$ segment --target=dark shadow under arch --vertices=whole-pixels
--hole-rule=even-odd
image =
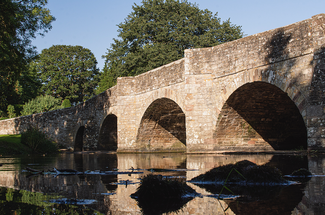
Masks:
[[[307,130],[303,119],[297,107],[287,94],[277,87],[271,84],[263,82],[253,82],[242,86],[232,93],[224,105],[218,119],[217,126],[214,136],[218,146],[225,149],[240,150],[246,149],[250,151],[257,150],[282,150],[303,149],[307,149]]]
[[[84,131],[85,127],[84,126],[80,126],[78,130],[76,135],[75,142],[74,151],[83,151],[83,139]]]
[[[107,116],[103,122],[101,127],[100,130],[97,149],[99,150],[103,150],[116,151],[117,149],[118,140],[117,135],[117,116],[113,114],[111,114]]]
[[[143,150],[154,151],[164,150],[181,151],[186,151],[186,132],[185,115],[184,113],[177,103],[167,98],[162,98],[156,100],[148,107],[143,116],[141,120],[140,126],[138,130],[137,140],[137,144],[139,144],[139,148]]]

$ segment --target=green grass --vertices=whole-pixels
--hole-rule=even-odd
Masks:
[[[21,135],[19,134],[15,135],[0,135],[0,141],[4,141],[10,143],[17,143],[17,144],[21,142]]]
[[[28,147],[21,143],[21,135],[19,134],[17,135],[0,135],[0,155],[12,155],[27,154],[31,154],[32,152],[32,150]]]

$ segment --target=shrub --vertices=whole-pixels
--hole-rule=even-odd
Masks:
[[[14,106],[12,105],[8,105],[7,109],[7,113],[10,119],[11,118],[16,117],[15,110]]]
[[[21,143],[29,147],[33,150],[37,152],[44,153],[53,153],[58,151],[58,147],[56,143],[52,142],[47,136],[46,134],[42,132],[38,129],[34,127],[29,127],[26,131],[21,134]]]
[[[71,103],[69,99],[64,99],[62,103],[62,108],[67,108],[71,107]]]
[[[35,113],[39,113],[53,110],[60,109],[61,107],[61,100],[48,95],[44,95],[46,96],[39,96],[32,100],[31,100],[24,105],[21,114],[24,115],[30,115]]]

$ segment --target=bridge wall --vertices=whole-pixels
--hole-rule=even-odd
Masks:
[[[84,139],[84,149],[87,150],[96,149],[100,124],[106,115],[116,111],[112,105],[114,102],[116,97],[112,95],[116,91],[116,87],[114,87],[92,98],[85,102],[74,107],[57,110],[25,116],[4,120],[0,120],[0,134],[18,134],[26,130],[30,126],[36,127],[48,134],[49,137],[60,145],[74,148],[77,131],[81,126],[85,126]]]
[[[84,125],[83,143],[84,149],[97,149],[98,135],[106,116],[113,113],[117,118],[117,126],[118,152],[149,150],[138,145],[139,129],[142,124],[144,115],[150,106],[159,99],[169,99],[176,103],[185,116],[186,142],[186,152],[214,152],[238,150],[254,151],[274,150],[260,134],[249,135],[251,127],[243,128],[243,118],[237,110],[229,107],[229,99],[235,100],[251,101],[252,94],[256,86],[267,86],[269,94],[262,94],[265,98],[259,101],[269,101],[273,106],[280,105],[286,95],[297,109],[307,132],[308,149],[325,149],[325,107],[324,103],[325,75],[325,38],[324,34],[325,24],[325,14],[320,14],[309,19],[280,28],[247,37],[217,46],[208,48],[185,50],[184,58],[135,77],[118,78],[116,86],[75,107],[6,120],[0,121],[0,134],[20,133],[30,124],[36,125],[60,144],[73,147],[78,129]],[[232,130],[232,135],[227,134],[226,129],[220,130],[220,118],[225,118],[226,125]],[[263,107],[255,110],[255,116],[264,114]],[[259,121],[275,121],[275,118],[260,118]],[[163,116],[171,118],[170,112]],[[163,150],[174,150],[168,147]],[[273,137],[274,141],[278,141],[277,137]]]
[[[156,99],[164,97],[174,100],[182,109],[186,116],[186,146],[188,152],[207,152],[236,150],[273,150],[267,142],[261,143],[261,137],[247,138],[232,145],[219,146],[214,136],[220,112],[228,99],[236,90],[248,83],[263,82],[271,84],[276,88],[282,89],[294,103],[298,109],[308,132],[308,148],[324,148],[324,130],[322,124],[324,117],[323,96],[320,92],[324,84],[324,74],[321,70],[323,63],[322,58],[324,39],[324,15],[322,14],[300,22],[277,29],[268,31],[214,47],[209,48],[185,50],[185,70],[183,76],[183,81],[174,86],[167,86],[172,95],[177,94],[174,98],[165,93],[166,89],[153,86],[148,90],[139,90],[140,86],[134,87],[129,91],[136,92],[130,99],[136,107],[142,107],[135,112],[139,115],[134,120],[133,135],[121,135],[129,139],[120,139],[119,150],[137,148],[135,142],[141,118],[148,105]],[[135,82],[136,77],[127,80]],[[238,133],[242,133],[243,129],[238,129]],[[315,92],[318,96],[312,96]]]

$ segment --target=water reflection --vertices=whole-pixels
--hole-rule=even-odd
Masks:
[[[9,158],[1,157],[0,161],[3,165],[0,169],[0,187],[43,193],[45,195],[56,195],[66,199],[87,199],[96,201],[88,206],[104,214],[142,214],[141,209],[135,200],[129,196],[137,191],[141,176],[148,174],[160,174],[165,176],[174,177],[187,181],[215,167],[237,162],[243,160],[248,160],[259,165],[265,164],[278,167],[286,175],[300,168],[308,168],[315,176],[308,183],[278,188],[274,186],[271,190],[255,189],[260,195],[247,195],[247,191],[243,191],[242,195],[251,197],[246,199],[228,200],[220,200],[208,196],[218,192],[212,187],[202,187],[189,183],[187,184],[202,195],[186,203],[180,211],[170,214],[280,214],[322,214],[325,209],[325,200],[323,196],[325,189],[323,185],[325,181],[325,157],[315,157],[284,155],[223,155],[207,154],[203,155],[169,154],[118,154],[96,153],[66,153],[56,156],[11,157]],[[22,171],[27,167],[46,171],[55,167],[61,169],[75,169],[81,172],[89,171],[129,171],[140,169],[144,174],[125,174],[105,175],[101,174],[83,175],[36,175],[32,177],[26,177],[30,173]],[[179,171],[163,171],[163,169],[175,169]],[[161,168],[161,171],[153,171]]]

